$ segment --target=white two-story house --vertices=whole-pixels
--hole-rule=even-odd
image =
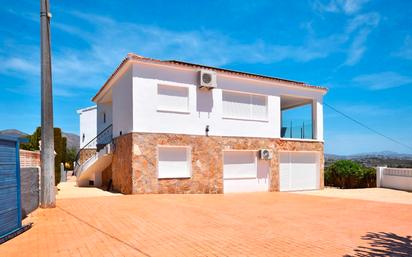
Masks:
[[[221,193],[234,192],[307,190],[323,188],[323,110],[322,99],[326,92],[325,88],[294,81],[178,61],[163,61],[129,54],[92,99],[97,106],[96,126],[98,135],[111,135],[100,143],[97,135],[97,150],[105,149],[104,156],[109,156],[110,162],[106,159],[99,164],[99,155],[89,162],[88,167],[94,166],[91,172],[79,172],[78,181],[94,180],[96,184],[111,184],[114,189],[126,194],[147,193]],[[108,151],[105,145],[111,142],[111,146]]]

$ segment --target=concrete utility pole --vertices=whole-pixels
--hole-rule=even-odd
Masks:
[[[52,86],[51,72],[50,21],[51,15],[49,11],[49,0],[40,0],[41,39],[41,198],[40,200],[42,208],[51,208],[55,207],[55,179],[54,156],[54,140],[53,117],[53,109]]]

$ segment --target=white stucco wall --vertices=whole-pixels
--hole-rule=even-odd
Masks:
[[[77,113],[79,114],[80,124],[80,148],[82,148],[89,142],[94,138],[96,137],[97,133],[97,124],[96,120],[97,116],[97,107],[95,106],[91,106],[93,107],[90,107],[78,110]],[[89,147],[94,148],[95,146],[96,145],[92,145]]]
[[[131,67],[125,71],[125,72],[116,82],[112,87],[112,99],[113,107],[112,105],[113,115],[113,136],[116,137],[120,135],[120,133],[125,134],[129,133],[133,131],[133,108],[132,77],[132,67]]]
[[[323,140],[323,129],[322,92],[303,88],[282,85],[274,86],[272,82],[259,81],[218,74],[217,80],[218,88],[210,91],[198,90],[198,75],[196,71],[150,64],[133,64],[133,120],[132,128],[134,132],[175,133],[198,135],[205,135],[205,126],[209,124],[209,135],[275,138],[280,138],[280,95],[288,95],[316,99],[316,110],[314,111],[318,140]],[[227,90],[259,94],[268,96],[268,110],[267,121],[239,120],[224,118],[222,110],[222,90]],[[157,110],[157,84],[181,86],[189,88],[189,113],[162,112]],[[129,91],[125,89],[124,94]]]
[[[107,102],[105,103],[98,103],[97,106],[97,134],[98,134],[110,125],[112,124],[112,104],[111,102]],[[106,121],[104,121],[104,113],[106,116]]]
[[[412,169],[402,168],[377,167],[377,187],[397,189],[398,190],[403,190],[407,191],[412,192]]]

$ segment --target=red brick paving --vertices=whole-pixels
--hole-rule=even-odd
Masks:
[[[393,233],[405,241],[396,241],[402,246],[396,250],[405,253],[410,253],[412,246],[407,246],[407,236],[412,234],[412,205],[408,205],[322,197],[282,193],[258,193],[254,194],[210,195],[137,195],[57,200],[57,209],[37,210],[31,220],[35,223],[30,230],[0,246],[0,257],[11,256],[140,256],[342,256],[346,254],[353,255],[358,246],[370,247],[370,241],[361,238],[369,233]]]

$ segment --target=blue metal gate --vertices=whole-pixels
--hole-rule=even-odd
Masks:
[[[21,212],[20,189],[20,173],[19,150],[19,139],[5,136],[0,136],[0,239],[21,228]]]

